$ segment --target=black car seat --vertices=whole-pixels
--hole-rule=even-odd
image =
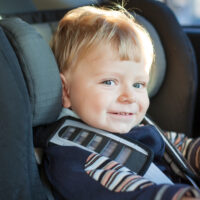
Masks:
[[[156,30],[158,34],[164,50],[166,63],[166,70],[162,85],[157,94],[152,97],[150,107],[148,112],[159,125],[161,128],[168,130],[173,130],[186,133],[188,136],[192,136],[192,129],[196,95],[198,82],[197,71],[197,66],[193,48],[188,38],[177,21],[174,14],[171,11],[166,5],[160,2],[149,0],[136,0],[128,2],[127,7],[136,8],[137,13],[141,15],[151,23]]]
[[[0,54],[0,90],[1,94],[0,107],[0,117],[1,153],[0,182],[1,180],[0,199],[4,200],[21,199],[46,199],[44,189],[41,182],[33,150],[32,133],[32,128],[43,124],[47,124],[56,120],[61,108],[61,83],[56,62],[48,44],[44,39],[45,34],[42,30],[43,38],[38,32],[39,29],[35,22],[40,22],[41,27],[43,23],[59,21],[58,16],[61,17],[67,10],[57,11],[53,11],[37,12],[19,15],[23,20],[16,18],[5,18],[0,21]],[[195,95],[197,83],[196,70],[196,64],[191,44],[181,29],[174,16],[162,3],[145,0],[139,0],[129,6],[137,8],[141,16],[135,15],[140,22],[145,24],[155,40],[156,51],[160,54],[155,62],[151,77],[151,86],[149,89],[152,104],[149,113],[156,122],[164,129],[180,131],[190,134],[194,108]],[[152,18],[145,15],[150,9],[154,16],[153,9],[158,13],[162,13],[162,19],[160,26],[154,24]],[[26,24],[24,20],[35,25]],[[49,28],[55,27],[50,23]],[[162,12],[158,10],[162,8]]]

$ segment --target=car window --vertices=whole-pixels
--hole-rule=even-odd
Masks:
[[[200,0],[158,0],[167,4],[174,12],[177,17],[177,18],[181,25],[200,25]]]

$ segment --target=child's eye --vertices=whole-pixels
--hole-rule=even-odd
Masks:
[[[135,83],[134,82],[133,87],[138,88],[142,88],[146,85],[143,83]]]
[[[113,80],[108,80],[101,82],[106,85],[112,86],[115,85],[115,81]]]

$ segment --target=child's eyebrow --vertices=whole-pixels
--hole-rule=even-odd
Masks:
[[[105,71],[102,71],[94,73],[94,76],[108,76],[106,75],[111,76],[122,76],[122,74],[117,72]]]
[[[116,72],[111,72],[107,71],[109,72],[105,72],[101,71],[103,72],[98,72],[93,75],[95,77],[100,77],[104,78],[102,77],[110,78],[115,77],[119,77],[120,79],[123,78],[123,74]],[[145,74],[139,74],[135,76],[133,74],[133,80],[139,81],[141,80],[147,82],[149,81],[149,75]]]
[[[149,74],[147,73],[141,73],[143,74],[140,73],[138,74],[136,74],[134,78],[136,80],[143,80],[148,82],[150,78]]]
[[[137,83],[137,81],[140,82],[140,81],[145,83],[149,83],[149,80],[151,80],[147,77],[137,77],[134,79]]]

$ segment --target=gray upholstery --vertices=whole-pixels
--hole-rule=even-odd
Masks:
[[[160,88],[163,82],[165,76],[166,68],[166,64],[165,53],[161,42],[159,36],[157,32],[150,22],[148,21],[143,17],[137,14],[134,15],[134,16],[137,21],[146,28],[150,35],[151,36],[154,47],[155,53],[155,57],[154,61],[152,65],[150,77],[150,81],[148,87],[148,92],[150,97],[152,97],[156,95]]]
[[[46,199],[42,184],[41,183],[34,155],[33,143],[31,107],[28,92],[23,77],[22,71],[15,53],[1,26],[0,29],[0,95],[1,93],[0,102],[0,167],[0,200],[42,200]]]
[[[14,48],[20,63],[28,89],[30,100],[32,107],[33,126],[50,123],[56,119],[60,111],[62,106],[61,89],[61,82],[56,62],[49,46],[41,36],[35,29],[28,24],[24,22],[18,18],[12,18],[8,19],[0,20],[0,23]]]
[[[32,24],[32,25],[36,30],[37,31],[41,34],[41,36],[45,39],[48,44],[49,44],[50,40],[51,40],[52,36],[55,31],[57,27],[58,22],[51,22],[49,23],[40,23]]]

